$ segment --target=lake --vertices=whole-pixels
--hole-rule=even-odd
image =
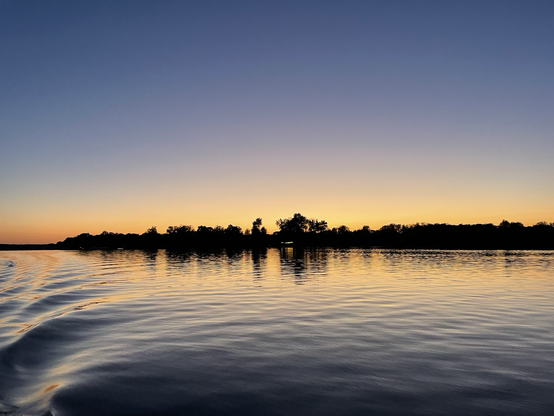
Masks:
[[[289,247],[259,251],[174,253],[167,251],[46,251],[0,252],[0,414],[75,416],[106,415],[550,415],[554,414],[554,251],[476,251],[337,249],[300,250]]]

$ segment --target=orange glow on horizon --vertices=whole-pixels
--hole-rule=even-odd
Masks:
[[[438,212],[425,214],[417,212],[390,212],[376,211],[369,215],[357,212],[346,215],[334,212],[327,213],[318,210],[298,209],[288,210],[283,214],[269,213],[236,215],[225,220],[223,214],[211,213],[196,217],[180,218],[176,215],[134,217],[128,216],[119,217],[113,216],[104,220],[100,218],[81,218],[76,217],[53,218],[45,224],[39,220],[22,223],[13,222],[0,230],[0,244],[35,244],[54,243],[82,233],[99,234],[104,231],[119,233],[142,233],[152,226],[156,226],[159,233],[165,233],[169,225],[190,225],[196,228],[201,225],[214,227],[218,225],[225,227],[230,224],[237,225],[244,230],[251,227],[251,222],[259,216],[263,218],[263,224],[270,234],[278,229],[274,222],[280,218],[287,218],[298,212],[308,217],[327,221],[329,228],[345,225],[352,230],[359,229],[366,225],[375,230],[391,223],[399,223],[405,225],[418,223],[431,223],[466,224],[491,223],[496,225],[504,219],[521,222],[527,226],[533,225],[540,221],[554,222],[550,212],[539,211],[520,214],[506,211],[500,215],[494,213],[476,214],[466,214],[453,212],[446,214]]]

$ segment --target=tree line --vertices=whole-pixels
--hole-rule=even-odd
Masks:
[[[375,230],[366,225],[359,229],[351,230],[344,225],[330,229],[326,221],[307,217],[296,212],[292,217],[277,220],[278,231],[270,234],[264,226],[261,218],[256,218],[252,223],[252,227],[244,230],[240,227],[230,224],[226,227],[220,226],[213,227],[201,225],[195,228],[190,225],[169,226],[164,233],[160,233],[155,225],[141,234],[124,234],[105,231],[97,235],[84,233],[57,243],[55,248],[70,249],[100,249],[133,248],[147,249],[238,248],[278,247],[284,245],[311,247],[366,247],[411,248],[472,249],[554,249],[554,223],[540,222],[532,226],[525,226],[519,222],[511,222],[504,220],[497,225],[489,224],[461,224],[457,225],[420,223],[405,225],[392,223]]]

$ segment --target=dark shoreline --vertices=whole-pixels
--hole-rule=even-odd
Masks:
[[[554,250],[554,223],[541,222],[531,226],[524,226],[523,223],[503,221],[498,225],[488,224],[458,224],[460,225],[418,223],[409,225],[393,224],[386,225],[377,230],[371,230],[367,225],[357,230],[351,230],[345,226],[329,229],[325,221],[311,220],[298,213],[291,218],[276,221],[280,230],[269,235],[263,226],[260,217],[253,222],[252,229],[244,230],[237,226],[230,225],[225,228],[220,226],[212,227],[200,226],[196,229],[190,226],[169,226],[165,234],[159,233],[155,226],[140,234],[124,234],[105,231],[97,235],[84,233],[56,243],[44,244],[0,244],[0,250],[46,250],[139,249],[199,250],[210,249],[258,249],[287,246],[311,248],[342,248],[351,247],[401,249],[501,250]]]
[[[13,251],[34,250],[65,250],[56,244],[50,243],[48,244],[0,244],[0,251]]]
[[[294,249],[304,250],[327,249],[366,249],[389,250],[440,250],[463,251],[554,251],[554,248],[517,248],[497,247],[493,248],[487,247],[465,248],[439,247],[399,247],[377,246],[299,246],[295,245],[289,246],[244,247],[223,247],[219,246],[178,248],[172,247],[168,248],[164,247],[154,248],[112,248],[108,247],[72,248],[65,248],[50,244],[35,244],[30,245],[22,244],[6,245],[0,245],[0,252],[5,251],[115,251],[138,250],[149,251],[166,250],[174,252],[186,252],[190,251],[211,252],[217,252],[225,250],[237,251],[244,250],[265,250],[271,248],[283,248],[290,247]]]

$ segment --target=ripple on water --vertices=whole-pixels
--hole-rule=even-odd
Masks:
[[[550,415],[554,413],[554,353],[554,309],[553,252],[518,252],[414,250],[298,250],[288,249],[257,252],[181,253],[131,251],[101,252],[2,252],[0,260],[0,414],[105,415],[187,414],[250,415],[363,415],[446,415]]]

